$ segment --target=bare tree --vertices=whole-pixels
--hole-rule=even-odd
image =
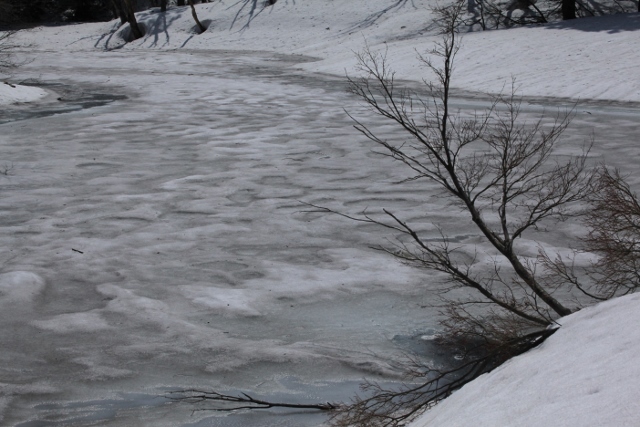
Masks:
[[[378,225],[394,232],[398,238],[394,244],[379,248],[406,263],[445,274],[442,332],[439,339],[440,344],[468,348],[463,365],[443,370],[425,368],[416,385],[406,385],[397,390],[387,390],[375,384],[366,384],[365,389],[372,394],[341,407],[332,423],[336,426],[399,427],[465,383],[539,343],[552,333],[556,320],[581,308],[574,297],[575,281],[551,281],[546,260],[524,256],[517,243],[520,237],[535,238],[537,231],[576,215],[576,205],[583,205],[592,188],[593,172],[586,164],[589,144],[567,161],[554,153],[571,119],[571,112],[559,112],[552,117],[544,115],[529,123],[521,117],[521,101],[515,94],[515,84],[508,94],[496,96],[485,111],[470,115],[451,111],[451,85],[455,58],[459,48],[458,29],[462,22],[465,3],[461,2],[440,10],[443,39],[421,61],[435,76],[435,82],[424,81],[431,97],[425,100],[414,92],[399,88],[385,55],[366,50],[358,56],[361,77],[349,78],[350,92],[360,98],[370,111],[396,125],[400,132],[397,139],[382,138],[374,128],[353,117],[355,128],[382,150],[382,154],[405,167],[410,174],[404,182],[420,180],[434,184],[474,225],[494,257],[494,267],[489,270],[470,261],[459,247],[452,245],[444,229],[440,231],[440,240],[425,234],[391,211],[384,209],[379,216],[365,212],[359,217],[311,204],[317,210],[338,214],[353,220]],[[466,298],[449,298],[446,294],[461,288],[467,289]]]
[[[389,211],[384,211],[390,222],[367,216],[352,219],[381,225],[405,236],[395,247],[381,248],[406,262],[446,273],[452,284],[474,290],[480,299],[530,323],[546,326],[559,316],[564,316],[576,310],[557,298],[536,275],[535,260],[526,259],[518,253],[516,240],[545,223],[565,220],[571,213],[569,208],[574,203],[584,200],[589,193],[590,176],[586,169],[587,147],[572,159],[564,163],[553,152],[570,121],[571,113],[559,114],[550,119],[543,116],[532,124],[520,121],[520,99],[512,92],[506,96],[497,96],[487,111],[468,117],[450,110],[450,96],[453,65],[459,47],[457,30],[462,14],[462,1],[443,11],[444,38],[427,56],[419,59],[436,75],[436,83],[425,82],[433,98],[426,101],[412,93],[398,88],[384,56],[377,55],[368,50],[359,55],[360,70],[365,77],[349,79],[351,93],[357,96],[376,114],[396,124],[403,133],[397,142],[377,137],[375,130],[353,117],[356,129],[380,147],[392,159],[401,163],[412,172],[411,180],[425,180],[436,184],[454,204],[464,210],[484,238],[507,263],[510,269],[497,268],[490,274],[475,272],[472,266],[456,261],[456,248],[452,247],[444,233],[440,242],[435,244],[422,237],[411,225]]]
[[[432,367],[419,363],[409,370],[410,383],[391,389],[367,381],[363,386],[365,395],[338,407],[332,420],[334,427],[400,427],[463,385],[542,342],[556,330],[558,318],[578,310],[584,305],[637,291],[640,287],[640,201],[618,171],[605,168],[593,169],[587,166],[588,144],[568,161],[554,153],[571,119],[571,111],[527,123],[521,118],[521,103],[512,90],[508,95],[497,96],[486,110],[471,116],[453,112],[450,105],[452,76],[458,47],[458,26],[462,22],[463,2],[439,10],[444,38],[427,56],[419,58],[436,76],[435,83],[424,81],[431,97],[425,100],[415,93],[398,87],[385,56],[366,50],[358,56],[362,78],[350,78],[350,90],[375,114],[396,125],[400,132],[398,139],[378,136],[375,128],[353,117],[356,129],[382,149],[382,153],[405,167],[411,174],[404,182],[422,180],[433,184],[469,217],[489,248],[496,252],[494,268],[488,272],[461,257],[442,229],[439,241],[419,230],[390,210],[383,209],[382,216],[364,212],[360,217],[313,205],[320,211],[335,213],[356,221],[379,225],[396,233],[398,238],[395,244],[380,249],[409,264],[444,273],[447,277],[444,293],[463,287],[472,292],[461,299],[445,299],[438,343],[462,352],[460,363],[451,367]],[[600,256],[587,268],[576,268],[574,259],[548,254],[541,248],[538,257],[525,256],[518,248],[518,239],[524,236],[535,239],[539,229],[546,230],[555,224],[576,217],[582,217],[590,232],[583,239],[586,251]]]
[[[134,6],[132,0],[112,0],[113,7],[119,15],[123,25],[125,22],[129,23],[132,39],[135,40],[143,37],[144,34],[137,21],[135,15],[135,11]]]

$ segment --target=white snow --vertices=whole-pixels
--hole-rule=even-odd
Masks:
[[[433,0],[281,0],[266,9],[258,0],[222,0],[197,6],[201,21],[211,23],[207,32],[197,35],[189,8],[172,8],[164,15],[155,9],[137,14],[146,30],[145,38],[126,44],[127,26],[117,29],[117,22],[42,27],[16,33],[13,44],[28,46],[15,54],[21,65],[0,89],[1,113],[12,119],[0,125],[0,349],[0,424],[39,423],[52,417],[67,425],[89,424],[174,426],[216,416],[206,412],[190,419],[191,409],[171,406],[165,411],[135,400],[121,411],[112,407],[120,392],[158,394],[158,389],[199,386],[290,392],[283,377],[298,376],[308,389],[319,383],[332,385],[323,399],[335,399],[337,386],[373,373],[391,379],[393,360],[406,352],[393,339],[412,334],[427,342],[437,324],[432,304],[434,275],[411,268],[368,248],[394,236],[368,225],[310,211],[300,200],[352,213],[389,208],[435,239],[441,226],[472,255],[478,240],[466,216],[450,206],[428,183],[412,182],[397,186],[407,173],[372,152],[371,144],[355,131],[343,108],[376,127],[382,137],[397,137],[397,130],[368,114],[344,89],[344,73],[354,73],[354,54],[366,47],[386,54],[399,79],[417,82],[430,76],[415,58],[440,38],[430,23]],[[595,138],[591,158],[620,167],[623,173],[635,173],[640,156],[638,106],[624,101],[640,102],[640,57],[636,51],[640,14],[635,13],[525,28],[465,34],[452,85],[467,92],[500,92],[515,77],[523,95],[602,101],[579,106],[561,153],[579,153],[584,139]],[[441,405],[450,425],[522,426],[529,417],[540,425],[625,425],[638,410],[637,372],[631,362],[640,338],[628,325],[638,322],[638,297],[628,297],[585,310],[563,320],[563,327],[543,346],[485,377],[501,379],[486,390],[482,379],[468,387],[484,389],[466,400],[467,387]],[[49,83],[62,99],[75,94],[115,94],[129,97],[108,105],[13,121],[11,114],[59,107],[43,89],[17,84],[24,81]],[[549,233],[523,237],[518,244],[533,258],[539,248],[568,254],[582,228],[570,222]],[[264,426],[260,421],[243,419],[227,425]],[[475,416],[457,424],[452,411]],[[525,114],[543,110],[536,103],[526,103]],[[438,407],[424,417],[441,417]],[[83,410],[96,419],[78,419]],[[297,425],[314,425],[302,417]]]
[[[147,29],[144,38],[125,44],[127,25],[114,32],[117,23],[76,25],[67,27],[45,27],[21,33],[17,40],[37,48],[64,51],[81,51],[89,49],[156,49],[161,50],[182,49],[266,51],[315,57],[320,61],[299,65],[306,70],[344,75],[345,71],[353,73],[356,62],[354,55],[367,45],[375,51],[388,51],[388,58],[399,78],[418,81],[428,76],[416,60],[417,54],[427,52],[439,38],[431,22],[433,0],[311,1],[280,0],[273,6],[263,8],[262,2],[223,0],[196,6],[201,21],[211,23],[204,34],[196,34],[189,8],[170,8],[164,15],[156,8],[138,14],[139,21]],[[635,47],[640,20],[640,13],[630,13],[515,29],[469,33],[465,35],[456,66],[455,87],[466,90],[498,93],[515,77],[523,95],[625,101],[640,101],[640,79],[633,78],[640,63]]]
[[[523,427],[560,426],[564,427],[637,426],[640,409],[640,366],[637,361],[640,348],[640,295],[636,294],[619,298],[584,309],[560,320],[561,328],[539,347],[509,361],[500,367],[468,384],[415,421],[410,427],[440,426],[445,427],[480,427],[513,426]]]
[[[27,103],[37,101],[45,97],[49,94],[46,90],[37,87],[27,86],[5,82],[0,82],[0,105],[5,105],[23,103]]]

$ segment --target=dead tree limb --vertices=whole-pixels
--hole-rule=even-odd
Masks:
[[[491,371],[508,360],[538,346],[557,331],[555,327],[531,333],[503,343],[488,352],[482,346],[478,354],[467,357],[455,367],[443,369],[428,369],[415,375],[425,380],[417,384],[406,384],[398,389],[386,389],[376,383],[366,382],[361,386],[362,391],[371,397],[356,397],[350,404],[337,407],[331,419],[331,426],[336,427],[402,427],[422,413],[481,375]]]
[[[337,409],[340,405],[328,402],[315,404],[301,404],[281,402],[274,402],[255,398],[245,393],[241,393],[237,395],[226,394],[215,391],[207,391],[196,389],[189,389],[170,393],[169,399],[191,403],[212,402],[229,406],[214,407],[203,409],[206,410],[229,412],[244,410],[251,410],[275,408],[306,409],[326,411],[331,411]]]

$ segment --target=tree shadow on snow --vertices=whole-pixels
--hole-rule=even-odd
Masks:
[[[606,32],[612,34],[629,31],[636,31],[640,30],[640,13],[630,13],[626,14],[621,14],[583,18],[566,21],[561,21],[545,25],[545,28],[551,29],[574,30],[588,32]]]
[[[267,7],[275,4],[277,0],[276,1],[262,0],[238,0],[226,9],[228,10],[238,7],[239,8],[235,15],[230,27],[232,30],[241,17],[243,17],[242,12],[246,10],[247,22],[239,29],[242,31],[248,29],[252,21],[260,15]],[[295,4],[295,0],[291,1]]]
[[[149,47],[163,47],[170,43],[171,37],[168,28],[176,21],[180,18],[180,14],[169,14],[160,12],[160,8],[155,8],[137,14],[138,24],[143,32],[144,36],[144,43],[149,42]],[[128,23],[123,25],[117,20],[109,31],[101,35],[94,45],[97,48],[101,47],[106,50],[110,50],[122,48],[125,44],[133,40]],[[118,43],[111,44],[115,35],[118,35]],[[164,33],[164,38],[160,36]],[[168,14],[171,17],[167,18]]]
[[[170,41],[170,36],[168,29],[172,24],[180,18],[180,14],[171,14],[169,19],[167,19],[167,13],[160,12],[160,9],[152,9],[138,16],[139,21],[143,21],[146,27],[145,38],[145,42],[152,38],[149,44],[149,47],[161,47],[168,45]],[[164,43],[160,46],[159,45],[161,38],[161,34],[164,34]]]
[[[410,0],[395,0],[394,3],[379,11],[373,13],[368,16],[362,21],[343,31],[343,33],[348,33],[368,28],[372,26],[387,13],[396,11],[402,8],[408,4]],[[411,4],[416,10],[417,8],[412,0],[411,1]]]

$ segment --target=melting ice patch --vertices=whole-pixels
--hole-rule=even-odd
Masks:
[[[45,281],[42,277],[35,273],[24,271],[17,271],[0,275],[0,304],[22,304],[30,302],[40,294],[45,287]]]
[[[30,323],[41,329],[48,330],[59,333],[86,332],[90,332],[108,329],[110,328],[109,324],[105,321],[99,313],[95,311],[90,312],[72,313],[57,315],[48,320],[36,320]]]
[[[188,285],[180,287],[186,298],[190,299],[196,304],[204,306],[226,314],[238,314],[244,316],[257,316],[261,314],[259,310],[253,307],[255,298],[250,295],[251,291],[247,289],[231,289],[212,286],[195,285],[193,286]]]

